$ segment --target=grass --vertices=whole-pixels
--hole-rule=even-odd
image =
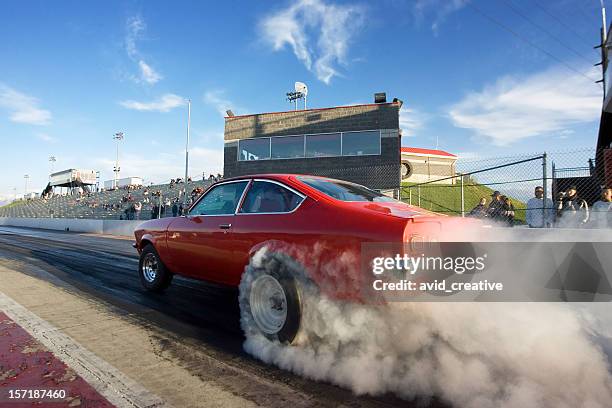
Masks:
[[[461,190],[459,184],[428,184],[420,186],[420,206],[419,203],[419,187],[407,188],[415,183],[405,183],[404,181],[401,195],[402,201],[409,202],[410,194],[411,190],[412,204],[431,211],[453,215],[461,215]],[[464,189],[465,213],[468,214],[479,202],[482,197],[487,198],[487,207],[491,200],[491,195],[494,190],[485,185],[479,184],[475,180],[471,179],[464,182]],[[526,204],[510,196],[515,208],[515,223],[525,223],[525,214]]]

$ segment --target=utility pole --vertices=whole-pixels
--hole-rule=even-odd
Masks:
[[[189,156],[190,134],[190,127],[191,105],[191,99],[187,99],[188,106],[187,129],[186,141],[185,158],[185,171],[184,186],[185,192],[183,199],[183,205],[185,211],[187,208],[187,183],[189,175]]]
[[[118,185],[119,173],[120,173],[119,160],[119,147],[120,141],[124,139],[124,135],[123,132],[117,132],[113,137],[114,140],[116,140],[116,163],[114,169],[115,176],[114,179],[113,188],[116,189]]]
[[[594,82],[598,83],[602,83],[603,87],[603,97],[605,101],[608,83],[607,85],[605,73],[606,74],[608,60],[607,55],[608,51],[606,47],[607,39],[607,22],[605,6],[603,0],[600,0],[601,6],[602,23],[602,27],[600,31],[601,41],[600,45],[593,48],[600,48],[601,54],[601,61],[594,65],[596,66],[601,65],[602,69],[602,79]]]

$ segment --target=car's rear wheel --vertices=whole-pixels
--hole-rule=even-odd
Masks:
[[[254,267],[250,264],[241,283],[240,304],[242,325],[246,336],[260,334],[271,340],[277,340],[282,343],[291,344],[299,332],[301,320],[301,304],[299,288],[296,280],[287,269],[279,261],[273,260],[262,267]]]
[[[143,249],[140,256],[139,267],[139,273],[142,286],[147,290],[153,292],[162,292],[170,285],[173,275],[167,269],[159,257],[159,256],[153,245],[147,244]]]

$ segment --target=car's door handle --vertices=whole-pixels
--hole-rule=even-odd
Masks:
[[[219,225],[219,228],[222,229],[227,230],[231,228],[231,223],[227,223],[229,224],[223,224]]]

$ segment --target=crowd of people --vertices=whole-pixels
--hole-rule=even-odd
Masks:
[[[204,191],[204,187],[194,187],[190,193],[185,206],[184,199],[185,189],[179,189],[176,195],[168,196],[163,196],[161,190],[153,191],[146,189],[143,192],[143,197],[142,202],[134,200],[130,193],[122,197],[120,208],[123,209],[119,219],[132,220],[140,220],[143,209],[150,210],[151,219],[162,218],[168,216],[182,216],[191,205]],[[170,189],[173,189],[178,183],[182,183],[182,179],[172,179],[170,185]],[[188,178],[188,183],[192,180]]]
[[[487,205],[487,197],[481,197],[479,204],[470,211],[469,216],[482,219],[487,218],[504,224],[510,226],[514,226],[515,214],[515,209],[512,200],[507,196],[502,194],[498,191],[494,191],[491,197],[491,202]]]
[[[612,228],[612,188],[603,188],[599,199],[590,209],[586,200],[582,199],[578,193],[577,187],[572,185],[565,191],[559,193],[556,198],[556,202],[549,198],[544,198],[544,189],[540,185],[534,189],[534,196],[527,203],[525,211],[525,223],[531,228],[549,228],[553,227],[574,228]],[[481,198],[479,204],[470,211],[469,216],[474,218],[487,219],[509,226],[514,226],[516,217],[516,210],[510,198],[495,190],[491,196],[491,200],[487,206],[487,198]]]

